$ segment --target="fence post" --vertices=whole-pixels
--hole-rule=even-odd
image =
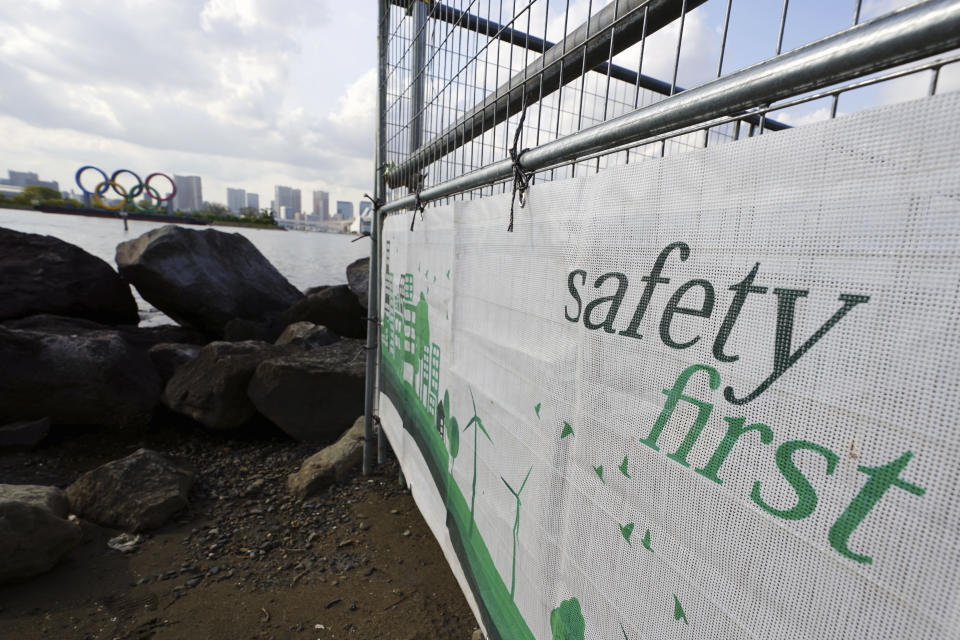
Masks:
[[[369,475],[372,469],[374,457],[374,423],[379,367],[379,348],[380,290],[379,281],[381,214],[379,206],[374,206],[370,232],[371,247],[370,251],[367,326],[364,420],[363,475]],[[390,9],[389,0],[378,0],[378,116],[376,132],[374,198],[376,203],[385,203],[385,183],[384,166],[386,158],[386,72]],[[377,429],[378,461],[382,463],[385,444],[382,429]]]
[[[409,125],[409,151],[411,155],[419,149],[423,142],[423,118],[425,95],[425,84],[426,44],[427,40],[426,27],[428,16],[428,4],[420,0],[414,0],[412,8],[414,36],[415,40],[412,49],[412,57],[410,73],[412,77],[411,96],[411,119]]]
[[[381,204],[386,202],[387,130],[387,68],[389,61],[390,12],[391,8],[389,0],[379,0],[381,14],[380,29],[378,40],[378,125],[376,154],[377,160],[376,197]],[[377,266],[378,270],[376,293],[377,297],[375,306],[378,318],[381,317],[380,300],[381,300],[379,271],[382,255],[382,244],[380,240],[382,232],[383,216],[377,212],[371,227],[372,236],[378,258]],[[377,461],[380,465],[386,461],[387,440],[381,425],[377,427]],[[380,353],[378,339],[377,356]],[[377,372],[379,381],[379,358]],[[379,384],[375,387],[379,391]]]

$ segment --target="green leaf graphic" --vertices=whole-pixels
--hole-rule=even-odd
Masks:
[[[450,270],[448,269],[446,273],[446,276],[448,280],[450,277]]]
[[[620,532],[622,536],[629,545],[632,546],[630,540],[635,524],[631,522],[624,525],[618,525]]]
[[[628,459],[626,455],[622,462],[619,466],[619,469],[624,476],[628,478],[633,478],[628,472]]]
[[[583,640],[585,635],[585,622],[579,602],[575,597],[562,602],[559,606],[552,611],[550,617],[550,624],[552,635],[552,640]]]
[[[573,430],[571,426],[568,422],[564,421],[562,430],[561,435],[561,439],[566,437],[575,435]]]
[[[540,418],[541,404],[542,403],[537,403],[534,408],[535,408],[535,411],[538,418]]]
[[[605,485],[605,481],[603,478],[603,467],[604,466],[601,465],[593,467],[593,468],[595,472],[600,479]]]
[[[642,543],[643,547],[647,549],[648,551],[653,552],[651,545],[651,534],[649,529],[647,529],[643,538]]]
[[[675,605],[674,612],[674,620],[683,620],[685,624],[689,624],[683,608],[680,603],[675,593],[674,596],[674,601]]]

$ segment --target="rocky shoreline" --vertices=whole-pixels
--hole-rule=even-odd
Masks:
[[[378,551],[361,541],[393,519],[375,506],[395,499],[422,530],[418,538],[425,546],[435,545],[404,490],[381,477],[362,479],[355,472],[361,456],[368,260],[357,261],[347,268],[349,285],[320,286],[302,293],[291,285],[245,237],[210,229],[200,231],[167,226],[117,246],[117,269],[72,245],[53,238],[0,229],[0,415],[0,553],[0,589],[10,590],[72,572],[67,566],[102,561],[109,570],[118,557],[153,556],[157,539],[177,541],[178,566],[142,575],[119,590],[146,590],[177,601],[198,587],[229,583],[233,589],[258,592],[339,583],[359,574],[370,585],[385,571],[370,565]],[[456,612],[435,629],[462,637],[473,621],[437,548],[432,561],[450,584],[440,604]],[[130,286],[179,325],[139,328]],[[121,625],[131,637],[154,637],[164,625],[162,617],[148,617],[146,626],[139,610]],[[272,627],[262,620],[272,638],[306,629]],[[354,631],[370,620],[347,615]],[[342,608],[351,613],[362,610],[358,600]],[[399,536],[408,539],[415,525],[409,522]],[[365,500],[374,505],[361,511],[351,505]],[[362,637],[421,637],[378,633]],[[101,637],[98,631],[75,637]]]

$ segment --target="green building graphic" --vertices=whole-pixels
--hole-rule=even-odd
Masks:
[[[382,352],[385,362],[393,367],[398,376],[411,386],[424,408],[434,418],[439,397],[441,353],[439,345],[430,341],[429,306],[423,292],[415,295],[414,273],[400,274],[395,293],[394,273],[389,269],[389,246],[387,246],[386,272],[384,279],[384,329],[382,339]]]

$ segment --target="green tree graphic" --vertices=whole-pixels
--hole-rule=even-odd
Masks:
[[[550,613],[550,621],[552,640],[584,640],[585,634],[585,621],[578,599],[574,597],[564,601]]]
[[[518,540],[521,500],[520,496],[532,471],[532,466],[531,466],[518,490],[514,490],[508,482],[501,475],[501,479],[516,500],[516,510],[515,521],[513,529],[513,553],[512,572],[510,593],[513,598],[515,590],[516,564]]]
[[[484,427],[478,414],[472,389],[469,389],[473,405],[474,415],[463,429],[464,433],[474,425],[473,473],[471,503],[470,507],[471,519],[471,533],[475,525],[475,507],[477,467],[478,431],[482,431],[488,440],[492,445],[492,440]]]
[[[452,473],[454,463],[459,451],[459,429],[457,420],[452,414],[450,407],[450,403],[449,390],[444,391],[444,397],[437,412],[438,416],[438,424],[441,431],[441,436],[446,435],[450,457],[450,473]]]

